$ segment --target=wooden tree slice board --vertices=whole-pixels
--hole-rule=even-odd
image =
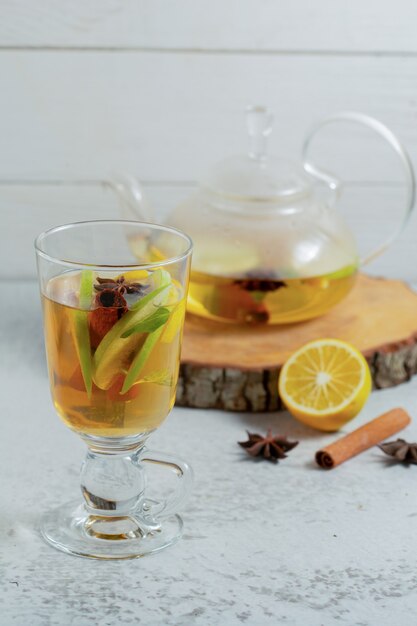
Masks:
[[[306,322],[288,325],[249,327],[218,323],[188,315],[186,321],[180,375],[177,394],[177,405],[204,408],[215,408],[233,411],[274,411],[283,409],[277,390],[278,373],[283,363],[297,348],[314,339],[329,337],[338,338],[352,343],[364,354],[369,363],[375,389],[394,386],[410,379],[417,371],[417,295],[404,282],[360,275],[351,293],[326,315]]]

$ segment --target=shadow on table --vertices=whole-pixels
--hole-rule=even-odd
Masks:
[[[274,432],[292,438],[305,440],[306,439],[314,439],[322,437],[325,433],[309,427],[297,421],[286,411],[281,412],[265,413],[229,413],[228,415],[233,417],[236,421],[240,421],[244,429],[254,432],[258,432],[261,434],[270,428]]]

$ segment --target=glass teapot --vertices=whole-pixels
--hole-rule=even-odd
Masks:
[[[289,323],[303,321],[323,314],[346,296],[354,284],[358,268],[382,253],[403,229],[414,205],[415,181],[411,162],[404,148],[390,130],[377,120],[357,112],[339,113],[316,125],[305,138],[302,154],[302,163],[298,166],[287,160],[268,156],[266,148],[267,138],[272,128],[272,114],[262,106],[247,107],[247,126],[250,142],[249,154],[226,158],[215,165],[192,195],[172,212],[167,220],[170,225],[185,231],[194,241],[194,251],[189,291],[188,310],[192,313],[214,320],[239,323]],[[310,144],[321,126],[340,121],[351,121],[370,127],[387,141],[399,157],[406,175],[407,195],[405,211],[396,231],[365,259],[360,259],[354,237],[341,215],[333,206],[342,186],[335,177],[315,166],[309,159]],[[129,176],[111,184],[124,205],[134,211],[138,219],[153,221],[152,213],[138,181]],[[327,200],[316,190],[318,182],[330,189]],[[156,241],[154,255],[158,258],[158,245]]]

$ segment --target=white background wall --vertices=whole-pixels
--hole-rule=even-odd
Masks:
[[[298,158],[304,132],[315,120],[342,109],[357,109],[378,117],[398,134],[417,164],[417,3],[413,0],[290,0],[82,0],[0,0],[0,209],[2,244],[0,254],[0,276],[34,276],[32,239],[42,229],[71,220],[117,216],[117,201],[103,183],[114,171],[131,171],[142,179],[159,216],[184,197],[209,164],[226,155],[246,150],[243,110],[247,103],[267,103],[277,115],[270,151]],[[364,251],[393,229],[403,197],[401,173],[389,152],[371,135],[346,127],[336,134],[323,137],[321,154],[349,184],[341,206],[357,232]],[[375,273],[417,280],[416,218],[398,244],[372,266]]]

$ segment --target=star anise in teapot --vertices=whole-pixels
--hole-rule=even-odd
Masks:
[[[243,279],[236,280],[235,282],[240,288],[253,293],[254,291],[264,293],[272,292],[287,286],[285,282],[277,278],[274,272],[265,270],[248,271]]]

